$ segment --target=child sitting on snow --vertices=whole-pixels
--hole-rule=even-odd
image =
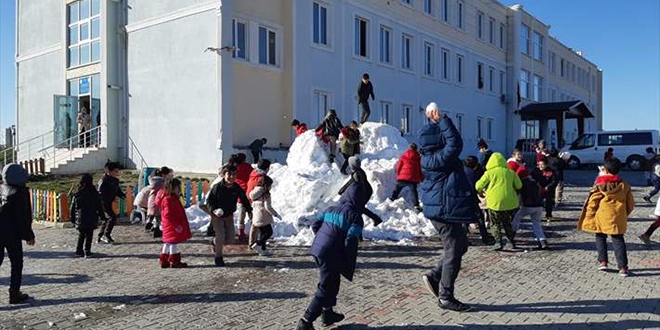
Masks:
[[[270,190],[274,181],[268,176],[264,176],[262,182],[252,190],[249,197],[252,201],[253,213],[252,224],[249,235],[249,247],[262,256],[270,255],[271,253],[266,250],[266,243],[273,233],[272,223],[273,225],[273,217],[277,218],[281,220],[281,217],[272,207]]]
[[[180,199],[181,189],[181,183],[178,179],[172,178],[168,178],[165,182],[164,188],[159,191],[154,203],[160,208],[160,212],[162,228],[162,236],[163,244],[162,251],[159,257],[161,268],[183,268],[188,267],[186,263],[181,262],[181,254],[178,249],[178,244],[190,239],[192,236],[186,214]]]

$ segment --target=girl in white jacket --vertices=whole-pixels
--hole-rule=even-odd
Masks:
[[[266,250],[266,243],[273,233],[272,223],[273,225],[273,217],[277,218],[281,220],[281,217],[272,207],[270,190],[274,181],[268,176],[264,176],[263,180],[250,192],[249,197],[252,201],[253,212],[252,219],[252,224],[249,235],[249,246],[260,255],[264,256],[272,254]]]

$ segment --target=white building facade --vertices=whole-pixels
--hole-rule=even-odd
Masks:
[[[329,109],[335,108],[345,125],[359,117],[356,92],[362,73],[370,73],[376,97],[371,103],[370,121],[386,122],[398,128],[412,142],[418,129],[427,122],[422,109],[433,100],[453,119],[465,141],[464,155],[476,154],[476,142],[484,138],[494,150],[509,151],[520,138],[544,138],[549,140],[560,131],[565,142],[576,138],[577,123],[568,119],[560,130],[553,120],[522,120],[520,109],[528,104],[580,100],[596,117],[584,121],[589,130],[600,129],[602,116],[602,71],[549,35],[549,27],[525,12],[521,6],[507,7],[494,0],[213,0],[165,1],[111,0],[17,0],[17,140],[20,158],[33,158],[24,152],[36,138],[53,150],[81,148],[79,143],[61,144],[76,137],[75,115],[83,105],[91,110],[94,150],[85,150],[77,168],[98,168],[108,157],[136,167],[145,162],[151,166],[167,165],[181,171],[212,172],[233,152],[244,148],[257,138],[266,137],[272,152],[285,151],[292,141],[291,120],[296,118],[314,128]]]

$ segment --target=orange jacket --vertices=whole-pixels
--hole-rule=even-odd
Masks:
[[[599,233],[614,235],[625,234],[627,227],[627,221],[628,215],[634,210],[634,201],[630,186],[615,175],[605,175],[599,177],[594,186],[590,190],[589,195],[584,205],[578,224],[578,229],[588,232]]]

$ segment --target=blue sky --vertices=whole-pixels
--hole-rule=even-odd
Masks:
[[[631,6],[624,6],[620,0],[503,0],[504,5],[523,4],[526,10],[547,24],[552,26],[549,32],[568,46],[584,52],[586,57],[604,70],[603,95],[604,117],[603,121],[605,129],[660,128],[660,0],[635,0]],[[14,59],[14,0],[0,0],[0,129],[8,126],[14,123],[15,96]]]

